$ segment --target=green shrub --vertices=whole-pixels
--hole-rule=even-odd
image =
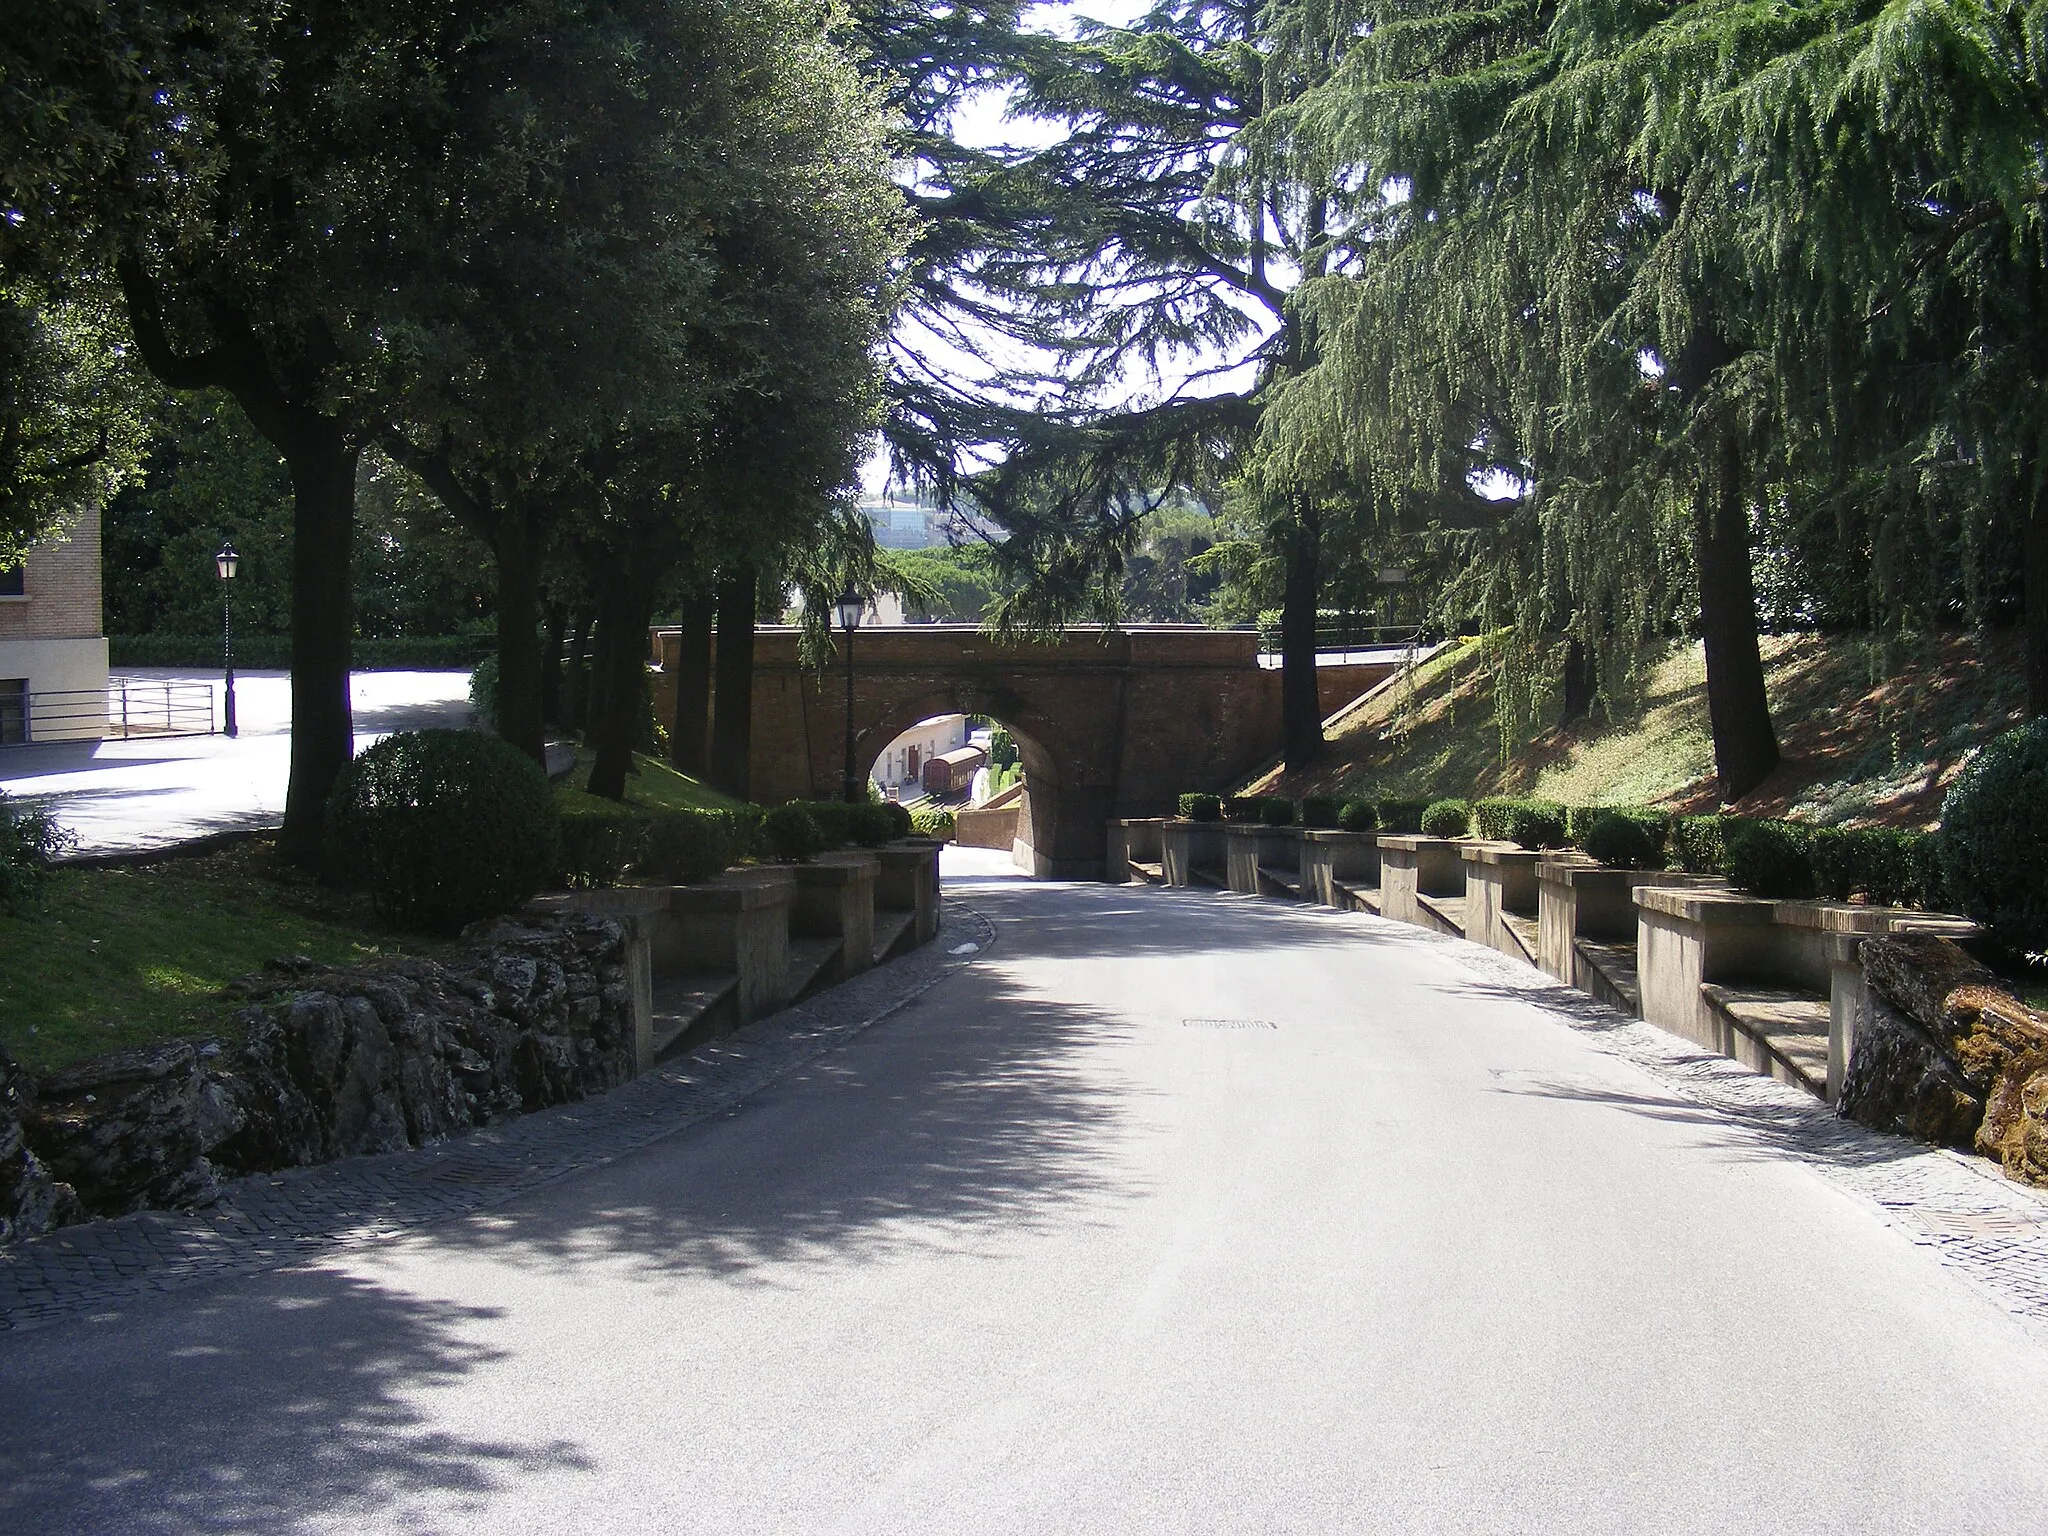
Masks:
[[[767,851],[774,860],[785,862],[808,862],[827,847],[826,835],[814,814],[815,803],[791,802],[766,811],[762,821],[761,835]]]
[[[1333,797],[1306,797],[1301,803],[1301,823],[1304,827],[1333,829],[1340,826],[1343,802]]]
[[[898,801],[886,801],[881,808],[889,818],[891,826],[891,838],[909,837],[913,831],[913,821],[911,812]]]
[[[1221,819],[1223,812],[1223,803],[1220,797],[1214,794],[1195,792],[1180,794],[1177,804],[1178,815],[1184,819],[1200,822],[1214,822]]]
[[[1530,799],[1513,801],[1507,820],[1507,838],[1525,849],[1547,849],[1565,846],[1568,840],[1565,808],[1554,802]]]
[[[1295,806],[1290,800],[1280,797],[1266,797],[1260,805],[1259,819],[1262,824],[1271,827],[1284,827],[1293,825],[1296,820]]]
[[[1520,802],[1510,797],[1489,796],[1471,802],[1471,818],[1474,836],[1490,841],[1511,841],[1510,824],[1515,809]]]
[[[1939,872],[1946,900],[1983,925],[1996,945],[2016,955],[2048,951],[2048,819],[2048,718],[2007,731],[1982,748],[1960,772],[1945,798],[1939,838]]]
[[[1423,816],[1427,808],[1427,802],[1403,799],[1382,799],[1376,805],[1377,826],[1380,830],[1392,834],[1412,834],[1421,831]]]
[[[1583,851],[1601,865],[1629,869],[1661,867],[1670,820],[1659,812],[1637,808],[1601,808],[1588,819],[1577,841]]]
[[[1264,797],[1248,796],[1229,796],[1222,799],[1222,817],[1227,822],[1238,824],[1254,824],[1260,820]]]
[[[1573,806],[1565,810],[1567,839],[1571,844],[1583,848],[1585,838],[1595,821],[1604,815],[1612,813],[1616,808],[1595,806]],[[1669,819],[1658,812],[1660,827]]]
[[[647,821],[640,858],[634,861],[642,875],[654,880],[672,883],[689,883],[710,878],[733,863],[734,826],[730,818],[716,811],[675,810],[655,813]]]
[[[494,652],[478,662],[471,673],[468,685],[468,697],[477,729],[495,730],[498,720],[498,659]]]
[[[1814,869],[1808,852],[1809,830],[1787,821],[1726,817],[1722,830],[1723,871],[1734,885],[1757,896],[1775,899],[1798,899],[1812,896],[1815,890]]]
[[[75,839],[52,820],[46,807],[25,805],[0,793],[0,907],[19,915],[40,909],[48,868],[55,857],[75,844]]]
[[[956,819],[951,811],[924,809],[913,813],[914,829],[918,835],[940,841],[949,841],[954,835]]]
[[[1708,875],[1724,873],[1723,828],[1728,818],[1717,815],[1677,817],[1669,825],[1670,850],[1678,868],[1687,873]]]
[[[852,842],[853,817],[860,807],[835,800],[812,800],[800,802],[818,825],[826,849],[842,848]]]
[[[1374,832],[1379,825],[1379,813],[1372,802],[1365,800],[1350,800],[1343,803],[1338,813],[1338,825],[1345,830],[1364,833]]]
[[[629,870],[640,863],[646,845],[650,817],[644,812],[623,807],[615,808],[570,809],[560,813],[559,853],[556,872],[558,883],[578,890],[619,885]]]
[[[850,807],[851,813],[847,818],[851,842],[859,846],[870,848],[882,846],[897,835],[896,820],[884,805],[871,803]]]
[[[1921,900],[1920,834],[1886,828],[1829,828],[1815,828],[1809,835],[1809,854],[1818,893],[1832,900],[1847,900],[1859,894],[1878,905],[1916,904]]]
[[[438,729],[388,735],[345,766],[326,811],[329,845],[336,868],[367,886],[381,915],[402,926],[448,933],[475,919],[513,909],[539,891],[557,870],[561,822],[552,790],[538,763],[488,733]]]
[[[1446,838],[1460,838],[1467,835],[1470,823],[1471,809],[1467,801],[1455,798],[1444,798],[1431,803],[1423,811],[1420,822],[1420,829],[1423,835]]]

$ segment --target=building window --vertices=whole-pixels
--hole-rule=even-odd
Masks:
[[[0,745],[25,743],[28,739],[28,679],[0,679]]]
[[[25,596],[25,563],[10,570],[0,570],[0,597],[13,596]]]

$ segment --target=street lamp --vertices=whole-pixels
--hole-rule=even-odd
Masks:
[[[849,583],[835,603],[835,614],[846,637],[845,673],[846,677],[846,703],[842,796],[847,804],[859,803],[864,797],[857,793],[854,712],[853,638],[863,615],[865,604]]]
[[[234,680],[230,600],[231,584],[236,575],[239,556],[231,543],[225,541],[216,555],[216,569],[221,582],[223,609],[223,654],[225,681],[224,735],[231,738],[238,736]]]

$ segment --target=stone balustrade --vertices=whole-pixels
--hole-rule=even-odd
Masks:
[[[1245,895],[1293,895],[1284,881],[1277,881],[1261,871],[1284,871],[1291,880],[1299,868],[1301,829],[1293,826],[1274,827],[1257,824],[1225,824],[1224,832],[1226,878],[1229,891]]]
[[[818,981],[829,986],[869,968],[875,960],[875,887],[881,861],[871,852],[822,853],[813,863],[791,866],[797,890],[790,918],[791,938],[839,939],[838,950],[827,963]]]
[[[1426,896],[1463,897],[1464,873],[1460,842],[1448,839],[1408,834],[1387,834],[1377,837],[1381,869],[1381,914],[1388,918],[1437,929],[1441,924],[1425,914],[1419,898]]]
[[[1512,844],[1464,841],[1458,848],[1463,867],[1465,937],[1523,961],[1534,963],[1534,929],[1538,905],[1537,866],[1544,854]]]
[[[915,914],[909,931],[911,945],[920,945],[936,937],[942,922],[942,903],[939,861],[942,844],[928,839],[900,839],[874,851],[879,864],[874,901],[879,909]]]

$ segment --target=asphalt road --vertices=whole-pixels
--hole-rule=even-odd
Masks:
[[[23,1531],[1386,1532],[1931,1532],[2038,1529],[2048,1496],[2048,1353],[2041,1336],[1810,1168],[1688,1104],[1531,1002],[1390,925],[1204,894],[988,880],[953,887],[998,925],[991,951],[903,1011],[719,1120],[475,1218],[287,1272],[164,1296],[106,1316],[0,1339],[0,1528]]]

